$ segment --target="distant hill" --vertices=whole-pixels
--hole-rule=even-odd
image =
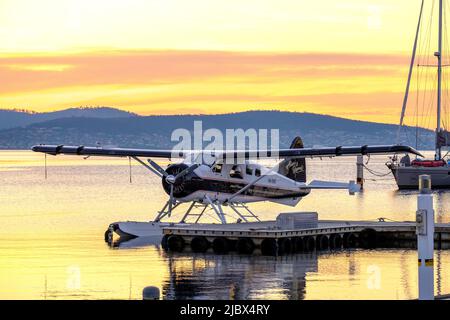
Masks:
[[[26,126],[34,123],[46,121],[63,118],[74,117],[106,118],[112,118],[136,116],[136,114],[109,107],[84,107],[80,108],[71,108],[59,111],[41,113],[29,112],[22,110],[12,110],[0,109],[0,130],[3,129]]]
[[[225,134],[225,130],[238,128],[247,129],[251,128],[260,129],[280,129],[280,147],[288,147],[293,137],[297,135],[301,135],[307,147],[318,146],[355,145],[374,144],[390,144],[397,143],[396,136],[398,125],[384,124],[362,121],[358,121],[318,114],[271,111],[249,111],[249,112],[215,115],[134,116],[110,117],[81,117],[61,118],[35,123],[22,127],[0,130],[0,149],[28,149],[32,145],[41,143],[48,144],[94,145],[98,142],[104,145],[112,145],[122,147],[161,148],[171,148],[175,143],[170,141],[173,130],[183,128],[193,131],[193,121],[198,120],[203,121],[203,129],[216,128],[220,130]],[[420,129],[419,134],[423,143],[419,144],[419,149],[433,149],[433,131]],[[414,145],[414,128],[407,128],[402,130],[400,142],[405,144]]]

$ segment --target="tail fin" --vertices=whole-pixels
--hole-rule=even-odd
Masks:
[[[297,159],[293,159],[287,162],[281,167],[279,169],[279,173],[293,180],[300,182],[306,182],[306,163],[305,158],[299,158]],[[294,138],[291,144],[290,149],[299,149],[304,148],[303,142],[301,138],[298,136]]]

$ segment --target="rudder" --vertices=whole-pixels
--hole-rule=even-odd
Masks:
[[[287,161],[283,166],[279,168],[279,173],[293,180],[300,182],[306,182],[306,163],[305,158],[298,158]],[[290,149],[298,149],[305,148],[301,137],[297,136],[293,140],[290,146]]]

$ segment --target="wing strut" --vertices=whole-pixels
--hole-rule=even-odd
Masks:
[[[162,177],[162,174],[157,171],[148,165],[136,156],[131,156],[131,158],[132,158],[141,164],[149,170],[155,174],[160,177]]]

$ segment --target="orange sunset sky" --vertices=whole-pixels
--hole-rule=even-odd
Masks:
[[[40,112],[76,106],[112,106],[141,114],[220,113],[257,109],[272,109],[330,114],[354,119],[398,123],[411,51],[420,5],[420,0],[323,0],[319,1],[295,0],[208,0],[94,0],[0,0],[0,108],[22,108]]]

